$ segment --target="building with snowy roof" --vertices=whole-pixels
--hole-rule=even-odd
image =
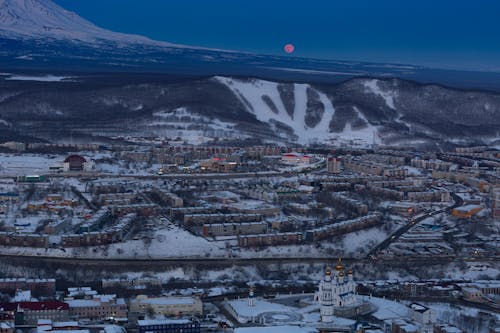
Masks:
[[[199,322],[193,321],[186,319],[162,319],[160,320],[138,320],[139,333],[176,333],[180,332],[185,333],[199,333],[201,330]]]
[[[203,315],[203,305],[201,300],[197,297],[149,297],[144,295],[140,295],[130,301],[130,312],[146,313],[151,311],[155,314],[168,316],[177,315]]]
[[[335,311],[336,308],[349,307],[355,306],[357,304],[356,285],[353,279],[353,273],[352,269],[349,269],[346,277],[343,262],[339,259],[334,272],[328,267],[325,272],[325,276],[319,285],[319,289],[315,296],[315,300],[320,304],[320,313],[322,323],[333,323]]]
[[[435,314],[429,307],[422,305],[418,303],[411,303],[409,306],[409,315],[412,320],[420,324],[424,324],[425,325],[433,323],[436,321]]]

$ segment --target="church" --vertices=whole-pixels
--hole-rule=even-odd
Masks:
[[[352,269],[348,269],[347,275],[342,262],[340,258],[333,273],[328,266],[326,270],[324,279],[320,282],[318,291],[315,296],[315,300],[320,304],[320,309],[321,321],[324,323],[333,323],[335,310],[340,308],[351,307],[357,305],[356,289],[356,285],[353,279],[353,273]]]

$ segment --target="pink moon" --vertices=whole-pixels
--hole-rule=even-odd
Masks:
[[[295,49],[294,45],[292,44],[286,44],[284,47],[285,52],[289,54],[293,53]]]

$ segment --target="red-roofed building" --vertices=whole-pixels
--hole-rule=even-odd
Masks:
[[[282,162],[294,164],[309,164],[313,162],[313,157],[308,155],[304,155],[300,153],[292,152],[291,153],[287,153],[283,154],[281,158]]]
[[[64,161],[64,163],[69,163],[69,171],[83,171],[85,163],[87,162],[85,158],[79,155],[69,155]]]
[[[37,323],[39,319],[49,319],[55,321],[66,321],[69,317],[69,306],[67,303],[56,301],[46,301],[44,302],[24,302],[4,303],[0,303],[0,309],[9,314],[15,317],[16,324],[23,325],[33,325]]]

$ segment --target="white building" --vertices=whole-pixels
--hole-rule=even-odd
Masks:
[[[333,323],[335,308],[339,308],[353,306],[357,304],[356,289],[356,284],[354,283],[352,269],[348,270],[347,276],[345,276],[344,266],[340,258],[333,273],[330,268],[327,268],[325,274],[325,279],[320,282],[318,291],[315,296],[316,301],[320,303],[320,309],[321,321],[324,323]]]
[[[429,308],[423,305],[416,303],[412,303],[409,307],[409,314],[411,319],[417,323],[427,325],[425,324],[430,324],[434,323],[436,319],[435,316],[434,312]]]

